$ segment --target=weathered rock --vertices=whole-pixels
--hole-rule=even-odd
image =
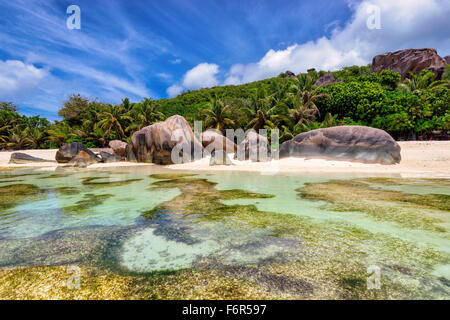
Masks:
[[[237,149],[237,153],[235,154],[234,159],[243,160],[251,160],[255,162],[263,162],[271,160],[271,155],[269,143],[267,138],[257,133],[253,130],[250,130],[246,135],[243,141],[238,145]]]
[[[10,159],[9,163],[12,164],[25,164],[39,162],[56,162],[52,160],[47,160],[31,156],[27,154],[18,152],[14,152],[16,153],[12,153]]]
[[[444,59],[447,65],[450,64],[450,55],[449,55],[445,57],[444,58]]]
[[[231,165],[233,164],[231,160],[228,156],[226,152],[222,150],[216,150],[212,152],[209,164],[210,166],[219,165]]]
[[[104,151],[100,151],[100,156],[102,160],[103,163],[109,163],[118,162],[122,160],[122,157],[120,157],[115,154]]]
[[[109,142],[109,147],[113,150],[114,154],[122,158],[126,158],[127,154],[126,151],[127,143],[119,140],[113,140]]]
[[[339,79],[335,79],[333,74],[331,73],[326,73],[325,75],[321,77],[316,81],[314,85],[317,86],[323,86],[338,82],[342,82],[343,81]]]
[[[132,143],[128,143],[126,147],[126,160],[130,162],[137,162],[136,156],[134,151]]]
[[[304,133],[298,135],[291,140],[283,143],[280,148],[279,153],[279,158],[292,157],[319,158],[353,161],[369,163],[394,164],[400,162],[401,158],[400,151],[400,147],[397,143],[389,134],[382,130],[374,128],[362,126],[339,126],[335,127],[314,130]]]
[[[68,166],[71,167],[77,167],[84,168],[92,164],[93,164],[97,163],[101,161],[96,155],[92,156],[93,155],[83,150],[80,150],[75,157],[68,162]]]
[[[97,160],[95,161],[99,162],[102,160],[90,150],[85,147],[82,143],[76,142],[72,142],[74,143],[69,143],[64,145],[57,151],[56,156],[56,161],[59,163],[68,163],[78,155],[80,151],[83,151],[88,154],[91,158]]]
[[[437,80],[441,78],[443,72],[443,68],[447,63],[444,58],[440,57],[435,49],[431,48],[425,48],[423,49],[407,49],[394,52],[388,52],[374,57],[372,63],[372,72],[378,73],[383,70],[392,70],[401,74],[403,80],[410,72],[417,73],[425,69],[432,70],[436,75]]]
[[[206,151],[212,154],[213,151],[221,150],[230,153],[235,153],[237,150],[237,145],[232,141],[223,135],[220,131],[214,129],[210,129],[204,132],[203,132],[201,136],[202,144]]]
[[[287,70],[285,73],[287,78],[295,77],[295,73],[291,72],[293,71]]]
[[[195,139],[194,134],[188,122],[181,116],[175,115],[162,122],[156,123],[146,127],[136,132],[132,135],[131,142],[133,146],[133,151],[138,162],[152,162],[158,164],[172,164],[177,160],[185,162],[194,160],[194,152],[197,152],[198,156],[201,157],[202,145]],[[172,152],[175,147],[174,158],[172,160]],[[176,155],[180,159],[175,159]]]

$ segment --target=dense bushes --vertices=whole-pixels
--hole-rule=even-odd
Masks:
[[[385,69],[378,74],[370,73],[370,66],[352,66],[333,72],[334,77],[343,81],[317,88],[314,84],[325,71],[314,71],[294,77],[285,75],[242,85],[217,87],[186,92],[174,98],[157,100],[145,99],[139,103],[132,103],[127,99],[114,106],[75,95],[70,96],[58,113],[63,119],[52,124],[39,116],[26,117],[19,114],[16,107],[10,103],[0,103],[0,147],[9,149],[57,147],[66,142],[81,142],[90,147],[102,147],[113,139],[129,140],[132,133],[136,130],[176,114],[184,116],[191,124],[196,120],[207,121],[209,125],[222,129],[231,128],[280,129],[281,141],[290,139],[298,133],[314,129],[338,125],[361,124],[383,129],[398,139],[439,137],[446,138],[450,125],[450,70],[448,66],[441,81],[434,81],[434,74],[430,71],[424,71],[400,82],[400,74]]]

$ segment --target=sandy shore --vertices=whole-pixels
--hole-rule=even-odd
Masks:
[[[233,166],[209,166],[209,158],[205,158],[195,162],[184,164],[170,165],[165,167],[173,170],[214,171],[226,170],[227,171],[252,171],[267,174],[275,174],[278,172],[288,173],[327,172],[349,173],[388,174],[400,174],[405,177],[421,177],[450,178],[450,141],[420,141],[412,141],[408,142],[400,142],[402,159],[401,164],[393,165],[365,164],[353,162],[341,161],[331,161],[320,159],[314,159],[308,160],[301,158],[290,158],[273,161],[266,163],[253,163],[250,161],[233,161]],[[8,164],[12,152],[0,152],[0,168],[40,167],[44,167],[50,170],[59,166],[55,163],[47,162],[20,165],[12,164]],[[57,150],[27,150],[23,152],[33,156],[48,160],[55,160],[55,155]],[[89,166],[89,168],[119,167],[130,166],[147,166],[150,164],[142,164],[123,162],[118,163],[102,164],[97,164]]]

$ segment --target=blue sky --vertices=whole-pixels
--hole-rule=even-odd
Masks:
[[[37,114],[53,119],[57,119],[57,112],[68,95],[75,93],[112,103],[119,103],[125,96],[136,102],[145,97],[162,98],[178,94],[185,90],[228,84],[238,84],[270,77],[288,69],[298,73],[312,67],[319,69],[334,70],[346,65],[369,63],[375,54],[411,47],[435,47],[442,56],[450,55],[450,6],[448,1],[435,0],[313,1],[286,0],[280,1],[270,0],[130,0],[126,1],[104,0],[71,1],[59,0],[0,0],[0,101],[13,101],[26,115]],[[67,7],[74,4],[81,8],[81,30],[70,30],[66,27]],[[375,12],[373,8],[379,8],[381,29],[369,29],[366,22]]]

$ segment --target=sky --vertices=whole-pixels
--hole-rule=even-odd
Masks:
[[[101,101],[117,104],[125,97],[136,103],[146,97],[157,99],[176,96],[184,91],[219,85],[244,83],[275,76],[287,70],[297,73],[313,68],[320,70],[334,70],[353,65],[367,65],[376,54],[408,48],[436,48],[442,57],[450,54],[450,0],[349,0],[345,1],[301,0],[93,0],[0,0],[0,101],[11,101],[26,115],[41,115],[52,120],[58,119],[57,112],[70,94],[78,94]],[[74,11],[66,11],[71,4],[80,7],[80,29],[68,29],[67,22]]]

